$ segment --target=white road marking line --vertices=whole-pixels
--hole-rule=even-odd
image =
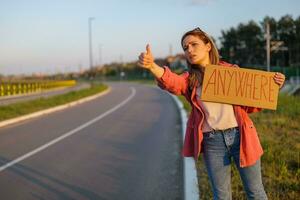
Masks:
[[[135,96],[136,92],[135,88],[131,87],[131,92],[130,96],[123,101],[119,104],[102,114],[95,118],[70,131],[55,139],[49,142],[34,150],[33,150],[26,154],[17,158],[6,164],[0,167],[0,172],[1,172],[17,163],[22,161],[30,157],[47,148],[64,139],[70,136],[87,127],[103,118],[108,115],[112,113],[123,106],[128,102]]]

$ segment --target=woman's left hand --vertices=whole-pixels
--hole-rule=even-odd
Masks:
[[[281,73],[277,72],[276,72],[273,78],[276,84],[278,84],[280,88],[282,87],[285,81],[285,75]]]

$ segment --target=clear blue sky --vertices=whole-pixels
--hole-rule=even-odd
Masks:
[[[227,30],[231,27],[236,27],[240,22],[245,23],[251,20],[259,22],[267,15],[278,19],[284,15],[288,14],[292,15],[294,19],[300,15],[300,0],[294,0],[162,0],[31,0],[0,0],[0,74],[15,74],[36,72],[49,73],[72,71],[78,71],[80,67],[84,69],[89,68],[88,39],[88,17],[95,17],[93,23],[93,47],[94,63],[99,63],[100,45],[102,50],[102,63],[119,62],[136,61],[139,53],[144,50],[146,44],[150,43],[155,57],[166,57],[169,53],[169,46],[172,45],[172,54],[181,53],[180,40],[183,33],[198,26],[217,39],[221,34],[221,30]]]

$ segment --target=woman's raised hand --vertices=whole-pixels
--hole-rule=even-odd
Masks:
[[[280,88],[282,87],[285,81],[285,75],[281,73],[277,72],[276,72],[273,78],[276,84],[278,84]]]
[[[148,43],[146,47],[146,52],[142,52],[139,56],[139,58],[138,65],[143,68],[148,69],[152,69],[150,68],[154,67],[154,58],[151,51],[150,46]]]

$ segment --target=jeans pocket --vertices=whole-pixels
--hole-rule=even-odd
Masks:
[[[237,150],[239,153],[240,145],[240,133],[238,128],[236,129],[234,129],[234,136],[233,141],[232,148]]]
[[[234,130],[236,134],[239,134],[240,133],[239,128],[235,128]]]

